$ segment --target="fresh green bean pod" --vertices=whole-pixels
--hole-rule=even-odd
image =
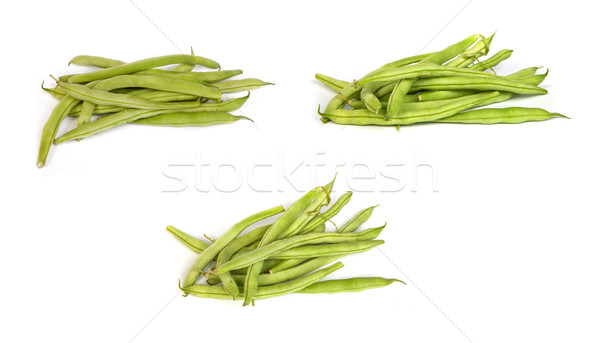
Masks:
[[[466,67],[470,65],[480,57],[485,55],[489,52],[489,48],[494,37],[495,33],[490,36],[486,38],[483,38],[477,42],[470,48],[465,51],[459,56],[453,60],[448,62],[446,65],[450,66],[459,67]]]
[[[272,225],[266,225],[255,229],[231,241],[218,255],[215,268],[218,268],[230,260],[234,253],[235,253],[242,248],[248,245],[258,241],[263,237],[265,233]],[[230,272],[220,273],[219,277],[224,287],[233,298],[235,300],[239,294],[239,289]]]
[[[117,94],[105,91],[97,90],[76,84],[61,84],[60,87],[66,90],[69,95],[80,100],[91,102],[98,105],[104,105],[115,106],[138,109],[147,109],[151,110],[166,109],[181,109],[198,107],[200,104],[175,102],[163,103],[156,102],[127,94]]]
[[[512,55],[513,51],[514,50],[504,49],[497,53],[486,60],[478,62],[468,67],[468,68],[476,70],[483,71],[493,68],[501,62],[507,59]]]
[[[377,237],[386,226],[381,227],[367,230],[355,233],[313,233],[295,236],[279,240],[269,244],[262,246],[243,255],[231,260],[219,267],[216,271],[218,274],[251,265],[257,262],[262,261],[275,255],[281,255],[293,248],[309,245],[327,243],[339,243],[363,241],[371,240]],[[289,258],[299,258],[302,256],[297,256]],[[337,255],[344,253],[342,252]]]
[[[195,67],[195,65],[193,64],[186,63],[182,63],[173,67],[170,71],[177,72],[191,72]]]
[[[380,82],[376,81],[374,82],[370,82],[365,84],[362,89],[360,95],[361,99],[368,110],[377,114],[382,109],[382,105],[379,99],[375,96],[375,92],[379,89],[386,85],[389,82]]]
[[[174,235],[181,242],[195,252],[200,253],[206,249],[210,245],[200,239],[199,239],[189,235],[171,225],[167,226],[167,231]]]
[[[85,55],[79,55],[72,58],[68,64],[69,65],[74,64],[84,66],[92,66],[102,68],[106,68],[115,67],[126,63],[119,60],[106,58],[97,56]]]
[[[403,281],[396,279],[388,279],[377,277],[360,277],[358,278],[340,279],[323,281],[315,283],[297,292],[299,293],[322,294],[329,294],[351,292],[358,292],[376,288],[386,287],[394,282],[399,282],[405,284]]]
[[[149,69],[130,74],[133,76],[152,76],[159,77],[165,79],[184,81],[193,83],[197,83],[206,85],[206,83],[193,76],[188,73],[178,72],[174,72],[170,70],[154,69]]]
[[[238,68],[234,70],[221,70],[217,71],[199,72],[190,72],[189,74],[194,77],[203,82],[210,83],[214,83],[222,81],[241,74],[244,72]]]
[[[135,95],[145,99],[157,102],[188,101],[196,100],[198,98],[194,95],[172,92],[160,91],[156,91],[148,89],[141,89],[143,90],[129,92],[128,95]],[[91,114],[96,115],[117,112],[128,109],[126,108],[117,106],[95,105]],[[79,104],[73,108],[69,116],[79,116],[83,105]]]
[[[258,279],[259,288],[261,286],[271,285],[292,280],[307,274],[336,261],[340,256],[328,256],[326,257],[320,257],[311,259],[304,263],[279,272],[269,273],[263,273],[259,274]],[[232,276],[232,281],[236,283],[236,285],[243,285],[245,279],[245,275],[236,274]],[[212,275],[208,278],[207,283],[212,284],[216,284],[217,275],[216,278]]]
[[[191,82],[197,82],[206,84],[210,84],[228,79],[234,76],[242,74],[242,70],[237,69],[235,70],[226,70],[203,72],[177,72],[172,70],[154,69],[149,69],[134,73],[137,75],[150,75],[175,79],[182,79]]]
[[[538,108],[510,107],[508,108],[488,108],[466,111],[447,118],[436,120],[436,122],[447,123],[476,124],[513,124],[534,121],[541,121],[549,119],[553,117],[558,117],[569,118],[559,113],[551,113],[545,110]]]
[[[338,199],[331,207],[321,214],[312,219],[300,232],[302,234],[312,232],[318,227],[328,221],[340,212],[343,207],[350,201],[353,193],[349,191],[339,197]]]
[[[82,83],[96,80],[105,79],[120,75],[131,74],[140,71],[162,66],[173,64],[188,63],[190,64],[201,65],[211,69],[220,69],[220,65],[214,61],[203,57],[192,55],[178,54],[180,55],[170,55],[145,59],[129,63],[119,65],[96,71],[88,73],[74,75],[70,77],[68,81],[71,83]]]
[[[40,168],[44,167],[53,140],[57,133],[59,125],[72,109],[76,105],[81,102],[80,100],[68,95],[67,95],[56,105],[44,126],[40,143],[37,163],[37,167]]]
[[[477,94],[477,91],[473,90],[449,90],[447,91],[430,91],[421,93],[417,95],[418,101],[433,101],[442,100],[453,99],[469,95]]]
[[[109,116],[101,117],[94,121],[78,127],[66,133],[55,140],[56,144],[72,139],[80,139],[100,132],[116,126],[133,122],[137,120],[159,115],[170,113],[177,113],[186,112],[190,113],[199,112],[210,112],[231,111],[241,107],[243,103],[247,100],[248,96],[241,98],[235,98],[219,103],[209,103],[201,104],[194,102],[195,107],[187,109],[178,109],[172,110],[168,109],[162,110],[149,110],[129,109],[118,112]]]
[[[474,77],[457,76],[453,77],[443,77],[419,79],[413,85],[411,92],[431,90],[467,90],[490,91],[502,91],[511,92],[517,94],[546,94],[548,90],[522,82],[520,79],[500,78],[488,78]]]
[[[340,197],[327,211],[316,216],[312,219],[303,227],[299,231],[300,234],[304,234],[314,232],[325,232],[325,222],[329,220],[334,216],[349,202],[353,192],[347,192]],[[286,269],[291,266],[295,266],[305,261],[305,259],[296,259],[292,261],[288,260],[283,260],[280,264],[270,269],[269,272]],[[333,180],[329,185],[324,188],[330,192],[333,185]]]
[[[267,85],[273,85],[273,83],[265,82],[255,78],[247,78],[249,79],[235,80],[231,80],[212,84],[223,93],[234,93],[238,92],[251,90]]]
[[[376,205],[363,210],[358,213],[352,218],[346,222],[343,226],[339,228],[337,232],[342,233],[354,232],[365,222],[371,217],[373,210],[379,205]],[[297,258],[295,259],[291,259],[283,260],[281,263],[270,269],[269,273],[275,273],[298,265],[308,260],[304,258]],[[343,255],[338,258],[341,258],[345,255]]]
[[[194,112],[190,113],[182,112],[177,112],[173,113],[169,113],[136,120],[131,123],[136,124],[159,126],[182,127],[204,127],[208,126],[232,123],[242,119],[252,120],[244,116],[236,116],[226,112]]]
[[[297,234],[303,230],[307,225],[311,221],[316,217],[322,207],[328,205],[331,199],[330,195],[333,185],[335,178],[330,183],[323,187],[323,189],[305,209],[286,229],[282,231],[278,238],[279,239],[290,237]]]
[[[315,272],[285,283],[281,283],[269,286],[258,287],[254,294],[254,299],[263,299],[297,292],[318,281],[335,271],[343,267],[343,263],[339,262],[327,267],[319,270]],[[196,284],[181,288],[185,295],[190,294],[199,297],[218,299],[231,299],[231,297],[222,286],[212,286]]]
[[[364,252],[384,243],[384,240],[370,240],[368,241],[363,241],[343,243],[335,243],[327,244],[302,246],[294,248],[271,255],[272,258],[277,259],[290,259],[311,258],[320,257],[345,255]]]
[[[103,80],[94,85],[94,90],[111,91],[115,89],[132,87],[141,88],[147,88],[156,90],[174,92],[194,95],[198,97],[202,97],[217,101],[221,100],[221,93],[214,85],[207,85],[197,82],[191,82],[184,79],[174,79],[163,77],[171,74],[161,74],[160,76],[152,75],[143,75],[136,74],[132,75],[122,75]]]
[[[399,80],[412,79],[424,77],[430,78],[447,77],[455,77],[462,76],[483,78],[484,80],[491,79],[506,79],[503,77],[497,76],[493,74],[481,71],[474,70],[467,68],[452,67],[444,65],[439,65],[431,63],[419,63],[419,64],[393,69],[388,69],[374,74],[362,80],[358,81],[361,84],[378,81],[387,82],[391,82]]]
[[[364,223],[370,218],[374,209],[379,205],[377,205],[366,208],[358,213],[344,224],[343,226],[339,228],[339,233],[350,232],[354,232]]]
[[[315,73],[315,78],[333,90],[337,92],[341,91],[348,83],[348,82],[340,80],[318,73],[316,75]]]

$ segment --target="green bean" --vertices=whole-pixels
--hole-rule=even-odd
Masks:
[[[545,110],[538,108],[508,107],[510,108],[488,108],[472,110],[463,112],[450,117],[437,120],[436,122],[451,123],[474,124],[497,124],[501,123],[506,124],[513,124],[531,121],[541,121],[549,119],[553,117],[560,117],[569,118],[559,113],[551,113]]]
[[[278,264],[270,269],[269,269],[268,273],[274,273],[282,271],[299,265],[311,259],[309,258],[295,258],[293,259],[287,259],[283,260]]]
[[[189,74],[204,82],[211,83],[219,82],[241,74],[243,73],[242,70],[236,69],[234,70],[221,70],[217,71],[199,72],[192,72]]]
[[[41,85],[42,90],[43,90],[55,98],[55,99],[60,100],[66,95],[66,92],[62,91],[58,91],[57,88],[52,89],[50,88],[45,88],[44,85],[44,80]]]
[[[316,187],[310,191],[290,206],[286,212],[281,216],[277,220],[263,236],[258,245],[260,247],[267,245],[275,240],[285,231],[287,227],[293,223],[297,216],[301,214],[319,194],[324,191],[322,187]],[[244,300],[244,306],[247,306],[252,300],[258,286],[257,279],[263,266],[263,262],[259,262],[250,266],[249,265],[244,285],[245,289]]]
[[[277,265],[281,262],[281,260],[269,259],[263,261],[263,265],[259,273],[265,273],[269,271],[272,268]],[[248,272],[248,267],[238,269],[229,271],[232,274],[241,274],[246,275]],[[236,256],[235,253],[234,256]]]
[[[500,78],[493,78],[454,76],[456,77],[443,77],[420,79],[415,82],[410,90],[415,92],[434,89],[437,90],[469,90],[492,91],[505,91],[517,94],[546,94],[548,91],[542,88],[524,83],[520,79]]]
[[[497,53],[486,60],[478,62],[472,65],[468,68],[476,70],[483,71],[490,69],[497,65],[501,62],[509,58],[512,54],[514,50],[503,49]]]
[[[480,35],[473,35],[461,41],[431,55],[419,62],[413,66],[408,66],[389,70],[392,74],[397,73],[401,68],[405,71],[418,70],[423,70],[423,74],[418,72],[411,76],[410,72],[402,74],[404,77],[393,78],[387,80],[394,81],[398,81],[391,93],[388,102],[387,110],[385,114],[386,119],[394,118],[398,116],[401,110],[405,95],[407,94],[418,77],[425,76],[430,76],[425,70],[430,70],[434,69],[439,70],[436,66],[442,64],[458,55],[464,51],[478,39]],[[390,74],[384,70],[372,75],[361,82],[375,81],[375,78]]]
[[[294,248],[271,255],[272,258],[279,259],[292,259],[309,258],[331,256],[345,255],[364,252],[384,243],[384,240],[370,240],[368,241],[363,241],[343,243],[335,243],[319,245],[310,245]]]
[[[101,57],[97,56],[83,55],[79,55],[72,58],[68,64],[69,65],[74,64],[84,66],[92,66],[102,68],[106,68],[115,67],[124,64],[125,62],[118,60]]]
[[[236,93],[236,92],[252,90],[266,85],[274,85],[274,83],[265,82],[255,78],[247,78],[249,79],[235,80],[225,81],[213,84],[218,89],[223,93]]]
[[[353,232],[356,230],[371,217],[373,210],[379,205],[375,205],[365,209],[356,214],[355,216],[346,222],[343,226],[339,228],[339,233],[349,232]]]
[[[158,109],[181,109],[198,107],[199,103],[179,103],[177,102],[161,103],[148,100],[127,94],[117,94],[105,91],[97,90],[88,88],[88,87],[75,84],[61,84],[60,87],[66,90],[69,95],[80,100],[91,102],[95,104],[125,107],[129,108],[157,110]]]
[[[216,271],[218,274],[251,265],[257,262],[262,261],[275,255],[282,255],[286,250],[311,244],[334,243],[339,243],[363,241],[374,239],[381,233],[385,226],[369,229],[361,232],[351,233],[336,233],[332,232],[320,233],[312,233],[285,238],[257,248],[239,257],[232,259],[218,268]],[[301,258],[299,256],[291,258]],[[338,253],[343,255],[343,252]]]
[[[147,91],[145,92],[141,92],[133,91],[126,94],[135,95],[145,99],[150,100],[157,102],[186,101],[189,101],[197,99],[197,97],[193,95],[173,92],[159,91],[155,91],[148,89],[147,88],[139,91]],[[93,109],[92,114],[96,115],[101,114],[112,113],[121,111],[126,109],[125,107],[115,106],[96,105]],[[82,104],[78,104],[80,105],[75,106],[69,114],[71,116],[78,116],[82,108]]]
[[[192,250],[198,253],[200,253],[206,249],[210,245],[200,239],[193,237],[174,227],[170,225],[166,229],[172,234],[180,241],[190,248]]]
[[[316,233],[322,233],[326,231],[326,227],[325,223],[322,223],[315,228],[310,230],[309,232]]]
[[[404,58],[385,64],[373,72],[376,72],[385,69],[396,68],[420,62],[427,58],[428,58],[434,54],[435,53],[424,53],[426,54],[422,54]]]
[[[344,194],[327,210],[314,218],[299,232],[303,234],[311,232],[317,227],[323,224],[339,213],[344,206],[350,201],[353,193],[350,191]]]
[[[375,96],[375,92],[387,84],[387,82],[383,82],[370,82],[365,84],[362,89],[360,95],[361,99],[364,103],[367,109],[374,113],[378,114],[382,107],[380,100]]]
[[[215,267],[217,269],[230,260],[234,253],[240,249],[248,245],[261,239],[265,233],[272,225],[266,225],[255,229],[242,236],[236,238],[229,243],[218,255]],[[239,294],[239,289],[230,272],[226,272],[219,275],[221,281],[224,287],[233,298],[235,300]]]
[[[174,66],[171,70],[171,71],[176,72],[191,72],[195,67],[195,65],[193,64],[184,63]]]
[[[40,168],[44,167],[52,142],[57,133],[59,125],[68,114],[74,106],[76,106],[81,101],[71,96],[67,95],[56,105],[44,126],[42,133],[38,156],[37,167]]]
[[[191,113],[179,112],[169,113],[136,120],[131,123],[138,124],[158,126],[185,127],[193,126],[197,127],[201,127],[231,123],[243,119],[252,120],[244,116],[236,116],[226,112],[195,112]]]
[[[212,60],[198,56],[192,55],[178,54],[180,55],[170,55],[145,59],[108,68],[88,73],[74,75],[70,77],[68,81],[71,83],[82,83],[101,79],[105,79],[116,76],[121,75],[131,74],[139,71],[153,68],[172,64],[187,63],[201,65],[211,69],[220,69],[220,65],[216,62]]]
[[[271,285],[292,280],[314,271],[336,261],[340,256],[328,256],[326,257],[320,257],[311,259],[307,262],[279,272],[269,273],[263,273],[258,276],[258,281],[259,287],[262,286]],[[242,285],[245,279],[244,275],[237,274],[232,276],[231,281],[238,285]],[[215,278],[211,276],[209,279],[211,283],[208,284],[215,284]]]
[[[319,73],[317,73],[314,77],[325,85],[337,92],[341,91],[348,83],[348,82],[336,79]]]
[[[406,125],[426,121],[431,121],[447,117],[468,109],[473,107],[498,95],[500,92],[485,92],[454,99],[434,101],[422,102],[405,103],[400,118],[394,118],[386,120],[384,116],[375,114],[367,110],[337,110],[327,113],[320,113],[320,115],[338,124],[357,125],[374,125],[389,126]]]
[[[450,66],[459,67],[466,67],[470,65],[480,57],[487,54],[492,41],[495,35],[495,33],[490,36],[486,38],[483,38],[476,43],[471,48],[466,50],[459,56],[453,60],[448,62],[446,65]]]
[[[155,91],[151,90],[147,92],[136,95],[142,98],[158,102],[186,101],[191,101],[199,99],[196,95],[174,92],[164,91]],[[133,95],[134,91],[127,94]]]
[[[417,95],[418,101],[432,101],[452,99],[464,96],[476,94],[478,92],[474,90],[449,90],[447,91],[430,91],[421,93]]]
[[[322,207],[328,205],[331,199],[330,195],[333,185],[335,178],[330,183],[323,187],[323,189],[305,209],[302,213],[300,213],[296,219],[284,230],[281,233],[278,237],[278,239],[286,238],[295,235],[303,230],[310,221],[316,217]]]
[[[373,75],[363,80],[358,81],[360,85],[370,82],[383,81],[388,82],[425,77],[429,80],[430,78],[447,77],[455,77],[459,76],[476,77],[486,79],[505,79],[505,77],[496,76],[490,73],[465,68],[453,67],[443,65],[439,65],[431,63],[419,63],[419,64],[393,69],[384,70]],[[407,89],[412,91],[412,88]]]
[[[284,211],[283,206],[279,206],[254,214],[237,223],[202,252],[188,272],[184,281],[183,286],[187,287],[194,284],[208,263],[219,254],[222,249],[224,248],[249,226],[259,221],[275,215]]]
[[[235,70],[226,70],[203,72],[176,72],[171,70],[153,69],[149,69],[134,73],[140,75],[150,75],[166,77],[173,78],[182,78],[189,81],[205,83],[213,83],[225,80],[234,76],[242,74],[242,70],[237,69]]]
[[[132,87],[147,88],[157,90],[175,92],[189,94],[210,99],[216,101],[221,100],[221,92],[214,86],[209,86],[196,82],[190,82],[185,80],[164,78],[163,76],[145,75],[122,75],[103,80],[94,86],[95,90],[111,91],[115,89]]]
[[[259,287],[255,292],[254,299],[263,299],[297,292],[318,281],[335,271],[343,267],[342,262],[338,262],[330,266],[319,270],[315,272],[285,283],[282,283],[269,286]],[[199,297],[219,299],[231,299],[231,297],[223,287],[219,286],[210,286],[197,284],[181,288],[184,294],[190,294]]]
[[[403,281],[396,279],[386,279],[378,277],[359,277],[361,278],[356,278],[332,280],[317,282],[297,292],[299,293],[322,294],[330,294],[348,292],[358,292],[370,289],[388,286],[394,282],[399,282],[405,284]]]
[[[196,107],[187,109],[181,109],[149,110],[129,109],[118,112],[109,116],[99,118],[94,121],[78,127],[66,133],[55,140],[56,144],[72,139],[80,139],[106,130],[116,126],[132,122],[137,120],[159,115],[176,112],[186,112],[190,113],[197,112],[208,112],[231,111],[237,109],[247,100],[248,96],[240,98],[235,98],[219,103],[210,103],[200,104],[196,103]]]
[[[507,75],[508,78],[519,79],[520,79],[532,76],[536,74],[537,70],[541,69],[541,67],[530,67],[518,71],[514,73]],[[546,75],[548,74],[549,70],[547,70],[545,74]]]

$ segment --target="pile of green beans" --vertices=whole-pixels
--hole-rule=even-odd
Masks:
[[[510,57],[513,51],[505,49],[482,61],[478,59],[488,53],[494,35],[486,38],[480,35],[473,35],[440,51],[404,58],[387,64],[352,82],[343,81],[317,73],[315,78],[337,93],[328,104],[324,111],[318,110],[322,122],[326,123],[330,121],[338,124],[353,125],[400,126],[426,122],[476,124],[521,123],[531,121],[540,121],[555,117],[568,117],[537,108],[512,107],[506,108],[475,108],[505,101],[517,96],[546,94],[547,90],[538,86],[548,74],[536,74],[538,67],[527,68],[505,76],[498,76],[492,68]]]
[[[376,239],[386,226],[357,231],[359,227],[369,219],[375,206],[362,210],[342,226],[335,226],[335,231],[327,231],[325,226],[350,200],[352,192],[345,193],[325,211],[320,210],[328,204],[335,179],[328,184],[312,189],[286,209],[281,205],[252,215],[237,223],[217,239],[206,241],[191,236],[171,226],[166,227],[176,238],[199,255],[187,274],[180,288],[184,293],[206,298],[244,300],[243,305],[254,304],[254,300],[294,293],[329,293],[356,292],[386,286],[400,280],[375,277],[363,277],[321,281],[325,277],[343,266],[338,260],[346,255],[365,252],[385,242]],[[281,214],[273,223],[247,230],[255,222]],[[207,284],[199,283],[202,278]]]
[[[64,75],[55,80],[57,84],[54,88],[45,88],[42,82],[42,89],[59,100],[43,128],[38,155],[37,166],[42,169],[45,165],[52,143],[57,144],[74,139],[78,140],[122,124],[137,124],[159,126],[205,126],[231,123],[248,117],[233,115],[229,113],[240,108],[249,97],[249,92],[246,96],[224,100],[222,94],[248,91],[271,84],[255,78],[228,80],[234,76],[242,74],[241,70],[221,70],[219,63],[210,59],[190,54],[169,55],[145,59],[129,63],[103,57],[82,55],[74,57],[68,64],[96,67],[96,71],[80,74]],[[60,125],[65,117],[77,117],[77,127],[56,138]],[[194,71],[196,65],[217,70],[202,72]],[[171,65],[176,65],[170,69],[160,68]]]

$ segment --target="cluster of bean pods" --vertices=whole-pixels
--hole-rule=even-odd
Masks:
[[[58,144],[73,139],[81,139],[119,125],[128,123],[161,126],[204,126],[231,123],[247,117],[233,115],[227,112],[239,109],[246,101],[250,95],[226,100],[221,99],[223,94],[247,91],[270,84],[255,78],[227,80],[243,72],[240,70],[221,70],[219,63],[210,59],[194,55],[190,54],[169,55],[145,59],[129,63],[103,57],[82,55],[74,57],[69,64],[95,67],[99,70],[81,74],[65,75],[54,80],[58,83],[54,88],[45,88],[43,82],[41,88],[59,100],[43,128],[38,157],[37,166],[41,169],[45,164],[52,143]],[[60,123],[68,116],[77,117],[77,127],[56,138]],[[202,72],[194,71],[197,66],[218,70]],[[172,69],[159,68],[170,65],[175,65]]]
[[[548,74],[536,74],[538,67],[527,68],[505,76],[498,76],[492,68],[511,56],[512,50],[505,49],[480,62],[479,57],[487,55],[494,35],[486,38],[480,35],[473,35],[440,51],[404,58],[387,64],[352,82],[343,81],[317,73],[315,78],[337,92],[323,112],[319,112],[322,121],[348,125],[364,125],[397,126],[429,122],[482,124],[515,123],[544,120],[557,116],[565,116],[538,108],[529,108],[517,107],[472,109],[505,101],[519,95],[544,95],[548,91],[538,86]]]
[[[347,192],[321,213],[322,208],[329,205],[334,180],[325,186],[320,186],[312,189],[286,209],[281,205],[252,215],[235,224],[219,238],[208,242],[191,236],[169,225],[166,229],[199,255],[180,286],[185,295],[190,294],[200,297],[220,299],[244,299],[243,305],[254,304],[254,300],[294,293],[327,293],[356,292],[386,286],[398,280],[375,277],[364,277],[319,281],[344,265],[338,259],[350,254],[365,252],[385,242],[376,239],[386,226],[357,231],[360,226],[369,219],[375,206],[363,210],[334,231],[326,231],[325,223],[331,220],[350,200],[353,192]],[[282,214],[273,223],[255,228],[242,234],[250,225],[278,214]],[[204,277],[207,284],[197,283]]]

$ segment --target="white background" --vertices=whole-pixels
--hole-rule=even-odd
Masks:
[[[580,2],[382,1],[227,2],[177,1],[162,2],[128,1],[81,2],[82,1],[14,2],[0,12],[2,39],[2,164],[0,181],[2,198],[0,316],[2,341],[135,342],[246,340],[302,342],[306,341],[505,342],[599,342],[600,313],[598,195],[600,190],[598,152],[600,116],[597,109],[597,13]],[[281,203],[288,205],[311,186],[328,182],[339,163],[336,195],[353,188],[357,191],[337,222],[368,206],[380,203],[368,226],[388,224],[381,249],[343,260],[347,266],[333,276],[376,275],[401,278],[409,283],[361,293],[326,296],[294,295],[261,301],[253,309],[236,303],[179,296],[176,285],[196,256],[164,231],[168,223],[192,234],[218,236],[234,222],[250,214]],[[325,105],[333,93],[312,79],[315,72],[350,80],[397,58],[440,49],[474,33],[490,34],[498,30],[491,50],[514,49],[513,56],[496,70],[503,74],[539,64],[550,68],[546,96],[512,101],[517,105],[546,108],[573,117],[519,125],[423,125],[396,129],[322,125],[316,114],[317,104]],[[256,121],[206,128],[120,127],[84,140],[53,147],[46,168],[38,170],[35,165],[41,129],[56,101],[39,89],[42,80],[52,84],[48,74],[60,75],[77,70],[66,66],[72,55],[95,54],[127,61],[188,50],[191,45],[197,54],[218,60],[225,69],[243,68],[245,75],[277,83],[253,92],[242,112]],[[210,164],[201,181],[194,178],[193,167],[172,168],[181,164]],[[247,183],[251,165],[273,164],[261,170],[251,188]],[[404,164],[389,170],[401,183],[383,177],[379,172],[391,164]],[[303,167],[291,174],[297,164],[312,163],[318,156],[324,167]],[[183,185],[163,174],[177,174],[187,187],[182,192],[167,192]],[[228,162],[238,166],[238,174],[226,168],[219,174],[214,167]],[[209,180],[209,192],[193,186]],[[217,190],[239,184],[239,189],[230,193]],[[61,133],[75,124],[67,120]]]

